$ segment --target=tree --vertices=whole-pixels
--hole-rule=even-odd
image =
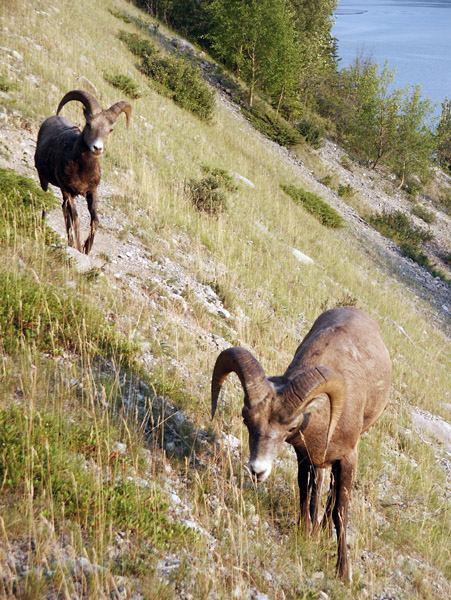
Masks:
[[[390,158],[389,164],[400,179],[399,189],[404,187],[412,175],[416,176],[423,182],[427,179],[430,169],[431,159],[435,144],[433,133],[426,123],[432,114],[431,103],[430,99],[421,99],[421,86],[417,85],[412,91],[408,86],[404,92],[397,119],[396,135],[394,142],[394,150]]]
[[[441,167],[451,172],[451,101],[447,96],[442,104],[442,111],[439,123],[437,127],[436,135],[437,143],[437,158]]]
[[[343,70],[342,75],[348,110],[346,128],[346,135],[347,145],[358,155],[363,155],[368,165],[374,168],[393,150],[393,143],[401,94],[400,90],[390,90],[395,78],[395,70],[390,71],[386,62],[382,71],[379,73],[379,66],[368,59],[357,58],[351,66]]]
[[[253,105],[256,91],[260,89],[269,94],[274,101],[281,104],[288,94],[293,95],[294,89],[292,73],[296,62],[296,39],[293,18],[286,0],[212,0],[209,8],[212,21],[211,28],[208,38],[216,55],[238,74],[249,86],[249,105]]]
[[[299,39],[299,70],[298,75],[300,92],[304,106],[316,107],[317,89],[323,85],[337,69],[336,40],[330,35],[333,24],[333,15],[337,4],[337,0],[289,0],[294,12],[294,25]]]

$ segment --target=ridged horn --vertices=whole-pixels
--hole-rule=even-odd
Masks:
[[[102,110],[99,104],[93,95],[83,90],[72,90],[65,94],[58,106],[57,115],[58,115],[63,106],[70,101],[75,100],[80,101],[85,107],[89,114],[94,115]]]
[[[299,402],[296,407],[302,404],[306,403],[314,397],[322,393],[328,394],[330,401],[330,417],[327,436],[327,447],[343,410],[346,394],[345,383],[343,377],[330,367],[323,366],[319,366],[301,373],[290,382],[289,386],[291,393],[287,393],[287,402],[293,406],[296,402],[293,398],[297,398]]]
[[[107,112],[111,113],[114,117],[115,120],[121,112],[124,112],[126,116],[126,125],[128,128],[131,112],[131,105],[124,101],[119,101],[114,104],[109,108]]]
[[[260,401],[266,396],[268,392],[272,393],[272,386],[268,380],[262,367],[256,358],[247,350],[241,347],[232,347],[221,352],[216,361],[213,372],[211,384],[211,409],[213,418],[216,411],[218,397],[223,383],[226,378],[231,372],[235,372],[238,376],[241,382],[245,395],[244,401],[247,406],[251,406]]]

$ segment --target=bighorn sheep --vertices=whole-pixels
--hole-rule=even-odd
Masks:
[[[270,475],[272,464],[284,440],[292,445],[297,455],[301,521],[306,535],[317,532],[319,528],[318,514],[320,490],[325,467],[332,467],[330,490],[322,524],[331,532],[331,516],[336,529],[338,544],[337,573],[349,582],[351,574],[347,551],[346,534],[349,501],[357,462],[357,450],[360,437],[381,415],[387,404],[391,379],[391,363],[388,352],[381,338],[379,328],[374,319],[364,312],[353,307],[337,307],[320,315],[298,348],[291,363],[283,376],[267,377],[261,365],[248,350],[238,347],[226,349],[217,358],[212,377],[211,387],[212,419],[215,413],[222,384],[229,373],[235,372],[240,379],[244,392],[243,418],[249,432],[250,459],[248,466],[255,481],[262,482]]]
[[[97,209],[97,190],[101,177],[100,163],[97,157],[103,152],[105,139],[112,130],[115,122],[121,112],[125,113],[128,127],[131,110],[130,103],[119,101],[106,110],[102,109],[94,96],[82,90],[71,90],[63,97],[58,106],[57,115],[47,118],[42,124],[39,130],[35,155],[35,164],[43,191],[47,191],[49,182],[60,188],[63,196],[62,206],[69,245],[74,247],[74,236],[77,249],[81,251],[79,228],[79,220],[74,201],[76,195],[83,195],[86,199],[91,218],[90,231],[82,249],[87,255],[91,249],[98,224]],[[80,101],[84,106],[85,125],[82,131],[68,120],[58,115],[63,106],[71,100]]]

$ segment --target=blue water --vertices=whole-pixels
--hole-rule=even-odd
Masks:
[[[332,35],[338,39],[338,54],[341,59],[340,66],[347,66],[360,54],[370,57],[382,67],[387,59],[390,69],[397,68],[394,85],[399,88],[421,84],[423,97],[430,98],[436,106],[435,115],[441,114],[441,104],[447,95],[451,100],[451,0],[423,0],[413,1],[409,0],[353,1],[339,0]]]

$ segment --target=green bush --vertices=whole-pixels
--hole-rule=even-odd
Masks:
[[[208,121],[212,118],[215,104],[214,93],[203,79],[200,69],[189,62],[185,59],[170,55],[161,53],[152,42],[136,34],[120,32],[119,36],[128,46],[133,53],[141,58],[141,71],[158,84],[157,91],[169,97],[182,108],[190,111],[202,119]]]
[[[227,207],[227,197],[225,191],[221,187],[222,183],[220,178],[214,175],[208,175],[200,180],[191,180],[188,185],[188,193],[194,205],[198,211],[214,215],[224,212]]]
[[[125,42],[131,52],[135,55],[141,58],[146,57],[150,57],[158,55],[159,52],[155,44],[148,39],[144,38],[138,34],[120,31],[118,35],[119,39]]]
[[[299,131],[306,141],[308,143],[314,148],[316,149],[320,148],[323,142],[326,132],[324,125],[323,125],[316,120],[311,117],[306,117],[296,123],[295,127]]]
[[[349,184],[343,185],[345,184],[339,184],[338,189],[338,195],[343,198],[351,198],[356,193],[353,187]]]
[[[435,217],[434,213],[433,213],[424,207],[420,205],[416,205],[412,207],[412,213],[416,216],[423,220],[425,223],[429,224],[433,224],[435,221]]]
[[[290,147],[302,142],[303,138],[298,131],[282,118],[260,106],[255,106],[251,108],[243,108],[243,112],[251,121],[254,127],[264,135],[273,141],[283,146]]]
[[[137,99],[141,96],[137,83],[130,77],[128,75],[106,71],[103,75],[105,80],[109,83],[114,87],[121,90],[129,97],[133,99]]]
[[[234,192],[238,190],[238,187],[234,179],[227,170],[219,168],[203,165],[202,170],[209,175],[211,175],[219,180],[221,186],[225,188],[228,192]]]
[[[333,228],[341,227],[343,225],[344,221],[340,214],[317,195],[292,185],[281,185],[282,189],[298,204],[302,206],[309,212],[315,216],[323,225]]]
[[[404,245],[411,248],[417,247],[421,244],[431,240],[433,238],[432,233],[421,228],[414,226],[409,218],[406,214],[399,210],[389,211],[384,211],[374,214],[369,217],[370,224],[378,230],[383,235],[391,239],[399,245]]]

